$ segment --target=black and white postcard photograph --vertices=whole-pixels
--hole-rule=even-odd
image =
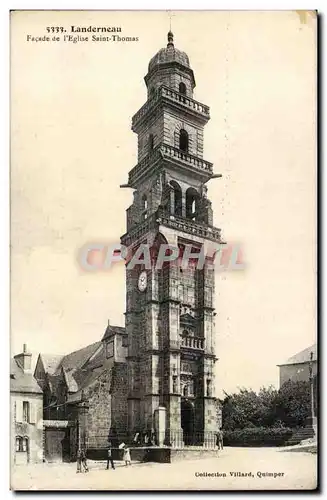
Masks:
[[[316,490],[318,485],[319,397],[317,330],[317,11],[299,10],[11,10],[10,15],[10,453],[10,488],[15,491],[287,491]]]

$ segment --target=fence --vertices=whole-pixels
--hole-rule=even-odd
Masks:
[[[169,429],[161,433],[153,432],[129,432],[115,433],[114,435],[106,434],[91,436],[86,438],[86,448],[98,449],[107,448],[109,440],[110,441],[112,448],[119,448],[120,443],[125,443],[132,447],[156,447],[161,446],[181,449],[187,447],[199,447],[207,449],[215,449],[217,446],[217,433],[212,431],[186,433],[182,431],[171,430]]]

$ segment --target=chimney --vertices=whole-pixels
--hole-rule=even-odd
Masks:
[[[23,352],[15,356],[14,357],[14,358],[19,366],[23,369],[24,373],[31,373],[31,362],[32,354],[27,352],[27,345],[23,343]]]

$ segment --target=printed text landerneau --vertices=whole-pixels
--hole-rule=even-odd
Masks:
[[[90,25],[91,26],[78,26],[72,25],[71,28],[71,32],[74,33],[80,33],[101,32],[116,33],[122,32],[122,31],[121,27],[107,26],[98,27]]]

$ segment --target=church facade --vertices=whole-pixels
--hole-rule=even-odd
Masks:
[[[209,107],[193,99],[195,80],[187,55],[174,47],[173,34],[169,32],[167,45],[151,59],[145,80],[148,100],[132,118],[132,130],[138,135],[138,163],[129,173],[127,184],[120,186],[133,189],[133,203],[127,210],[127,229],[120,241],[131,257],[126,259],[126,297],[125,328],[108,324],[101,340],[69,354],[59,356],[39,354],[34,376],[43,392],[43,428],[44,458],[49,461],[74,459],[79,445],[95,451],[105,449],[109,440],[116,446],[119,442],[142,443],[151,435],[151,444],[179,447],[194,445],[215,448],[217,431],[221,424],[221,413],[219,403],[215,396],[215,364],[217,360],[215,340],[215,276],[213,254],[203,252],[204,260],[198,258],[203,250],[221,245],[221,231],[213,225],[213,211],[207,195],[207,182],[215,177],[212,164],[203,158],[203,128],[210,118]],[[149,267],[141,257],[131,266],[136,255],[144,253],[147,248],[151,259]],[[167,259],[167,253],[175,252],[175,259]],[[158,265],[160,255],[164,257],[164,265]]]
[[[134,202],[127,210],[127,230],[120,241],[134,255],[142,245],[148,246],[154,263],[163,244],[178,250],[178,258],[159,268],[155,265],[149,268],[141,263],[126,267],[126,331],[128,339],[128,428],[131,433],[141,428],[154,428],[163,435],[160,441],[170,445],[203,444],[212,440],[219,424],[217,417],[217,402],[214,394],[216,353],[215,342],[215,277],[213,260],[206,259],[202,268],[198,268],[196,259],[189,259],[187,266],[182,266],[185,252],[196,254],[213,243],[221,243],[221,231],[213,226],[213,214],[211,204],[207,197],[207,182],[215,176],[212,164],[203,158],[203,141],[204,127],[210,118],[209,107],[193,99],[195,78],[187,55],[174,47],[173,34],[169,31],[167,47],[160,50],[150,61],[145,81],[148,100],[132,118],[132,129],[138,136],[138,163],[129,173],[127,184],[121,187],[133,188]],[[155,423],[159,411],[162,424]]]

